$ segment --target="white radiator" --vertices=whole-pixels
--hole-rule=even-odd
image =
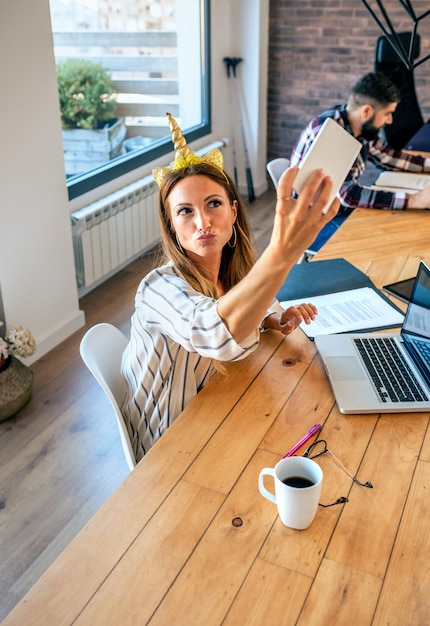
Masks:
[[[103,282],[153,246],[159,241],[160,235],[157,210],[158,188],[152,176],[147,176],[71,214],[72,230],[76,273],[79,297],[83,295]],[[201,155],[215,148],[219,148],[227,144],[226,140],[216,142],[195,152]]]
[[[71,214],[72,228],[77,283],[81,295],[124,267],[132,260],[156,244],[160,237],[157,210],[158,189],[151,175],[127,186]]]

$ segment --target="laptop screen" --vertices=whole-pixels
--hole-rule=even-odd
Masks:
[[[405,348],[424,378],[430,388],[430,270],[422,261],[419,267],[410,302],[409,302],[401,333]]]
[[[406,332],[416,335],[424,339],[430,339],[430,270],[423,261],[421,262],[419,268],[403,324],[402,329],[402,333]]]

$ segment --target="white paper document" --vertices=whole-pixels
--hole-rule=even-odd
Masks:
[[[404,315],[396,309],[373,289],[369,287],[356,289],[314,297],[302,298],[299,302],[310,302],[318,308],[318,314],[315,320],[308,325],[303,322],[300,326],[307,336],[312,338],[318,335],[323,335],[372,329],[397,325],[402,326]],[[300,304],[296,300],[280,301],[281,306],[285,309],[292,305]]]
[[[383,189],[390,191],[401,191],[413,193],[422,190],[428,185],[430,185],[430,175],[422,173],[406,172],[384,171],[379,175],[374,184],[374,188]]]

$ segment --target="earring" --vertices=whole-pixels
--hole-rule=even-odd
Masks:
[[[177,233],[175,233],[175,237],[176,239],[177,245],[180,251],[184,254],[185,254],[184,250],[179,240]]]
[[[231,243],[231,237],[230,240],[228,242],[228,246],[231,248],[235,248],[237,244],[237,234],[235,226],[233,223],[232,230],[233,243]]]

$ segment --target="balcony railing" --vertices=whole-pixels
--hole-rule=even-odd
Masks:
[[[177,33],[165,31],[121,32],[61,32],[54,33],[54,47],[56,62],[60,62],[72,57],[84,59],[103,65],[110,73],[117,91],[118,106],[115,115],[126,118],[127,138],[142,136],[154,139],[158,139],[166,135],[166,127],[165,114],[167,109],[175,117],[179,117],[179,88],[177,46]]]

